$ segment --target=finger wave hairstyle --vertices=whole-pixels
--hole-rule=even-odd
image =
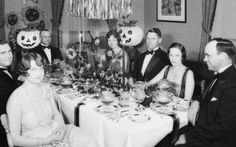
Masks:
[[[24,55],[21,60],[21,61],[18,65],[18,70],[20,75],[24,76],[28,76],[27,70],[28,71],[31,67],[30,61],[31,63],[31,61],[35,61],[38,66],[43,66],[45,65],[45,61],[39,54],[35,53],[29,53],[25,55]]]
[[[121,43],[120,45],[121,39],[120,34],[116,31],[118,30],[111,30],[107,33],[106,38],[107,40],[112,36],[117,39],[118,44],[121,48]]]

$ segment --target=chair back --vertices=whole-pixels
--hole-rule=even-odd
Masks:
[[[6,134],[8,145],[10,147],[14,147],[14,145],[12,137],[10,133],[9,124],[9,122],[7,114],[2,114],[0,117],[2,126],[4,127]]]

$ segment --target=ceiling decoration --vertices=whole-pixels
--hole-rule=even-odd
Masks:
[[[124,19],[128,17],[132,14],[132,0],[70,0],[69,3],[69,10],[68,8],[69,13],[71,16],[80,17],[84,17],[90,19],[98,19],[102,20],[113,19],[123,18]]]

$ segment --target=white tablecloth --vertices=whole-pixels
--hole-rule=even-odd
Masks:
[[[92,99],[87,98],[86,105],[80,106],[80,127],[87,131],[93,135],[97,142],[99,147],[151,147],[158,143],[162,139],[169,133],[172,131],[173,124],[173,120],[170,116],[162,115],[152,111],[151,109],[147,109],[143,112],[151,117],[150,121],[139,123],[141,122],[135,122],[131,121],[128,117],[123,117],[117,122],[111,120],[107,118],[105,114],[100,113],[95,110],[95,107],[101,104],[99,101]],[[87,97],[80,97],[73,99],[67,98],[66,96],[60,95],[58,100],[61,106],[62,111],[64,115],[69,122],[70,123],[74,123],[74,110],[77,105],[81,100]],[[187,112],[177,112],[180,119],[180,127],[187,125]]]

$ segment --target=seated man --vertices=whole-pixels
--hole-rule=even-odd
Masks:
[[[166,52],[163,51],[160,47],[161,42],[162,40],[161,36],[161,32],[159,28],[152,28],[147,31],[146,37],[146,41],[148,49],[147,51],[139,55],[134,63],[134,65],[132,73],[132,78],[136,81],[145,81],[147,82],[154,78],[165,66],[165,65],[169,64],[169,61]]]
[[[214,79],[209,84],[203,92],[202,99],[194,100],[191,105],[188,112],[188,120],[194,125],[190,129],[183,131],[176,143],[177,146],[193,147],[232,147],[236,145],[236,98],[235,100],[236,92],[236,70],[232,63],[232,58],[234,57],[236,48],[231,41],[224,39],[219,38],[211,40],[206,46],[205,49],[205,56],[204,61],[207,63],[208,69],[217,73]]]
[[[11,65],[13,56],[12,53],[10,46],[6,43],[0,43],[0,115],[1,115],[6,113],[6,104],[10,95],[18,86],[18,84],[14,76],[10,72],[9,73],[7,68]],[[0,125],[0,143],[1,147],[8,147],[7,139],[6,138],[6,134],[4,129],[2,125]]]
[[[59,49],[54,47],[50,46],[51,40],[51,35],[49,31],[45,29],[40,32],[41,43],[34,49],[33,50],[32,52],[35,52],[39,54],[44,58],[45,58],[45,59],[48,64],[52,64],[52,63],[54,59],[58,59],[62,60],[63,58],[61,53]]]

